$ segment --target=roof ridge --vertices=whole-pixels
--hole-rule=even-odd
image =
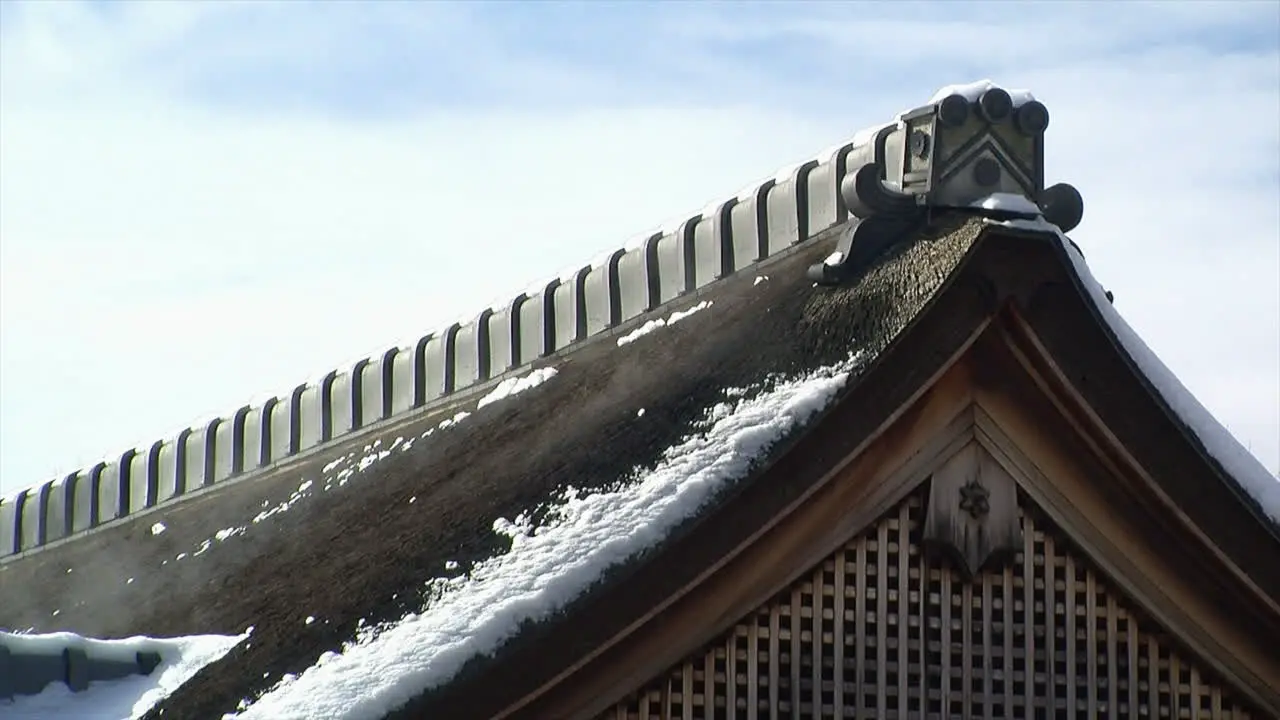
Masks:
[[[0,562],[24,556],[59,539],[78,536],[122,518],[177,500],[202,487],[268,471],[376,424],[446,404],[463,392],[529,369],[538,360],[576,347],[601,333],[657,313],[715,281],[751,268],[848,218],[839,196],[843,156],[854,145],[852,139],[787,167],[743,191],[709,204],[702,210],[640,235],[584,264],[527,287],[505,303],[492,305],[467,319],[457,319],[422,336],[310,378],[285,393],[263,396],[227,414],[207,416],[146,446],[136,446],[88,466],[0,497]]]
[[[717,281],[752,268],[851,218],[847,180],[874,158],[882,179],[893,186],[894,174],[883,162],[884,144],[894,130],[911,129],[911,119],[937,112],[958,95],[986,119],[983,101],[1002,94],[1008,120],[1015,106],[1037,104],[1028,92],[1019,91],[1016,102],[989,81],[944,88],[941,99],[869,129],[681,219],[632,238],[627,243],[468,317],[304,382],[289,391],[187,427],[163,439],[0,498],[0,564],[216,486],[259,475],[390,422],[449,405],[547,358],[577,349],[587,341],[657,313]],[[926,195],[916,195],[911,205],[925,206]],[[1041,188],[1017,188],[1030,196]]]

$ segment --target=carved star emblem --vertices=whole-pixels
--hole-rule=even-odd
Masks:
[[[990,492],[975,479],[960,488],[960,508],[975,518],[980,518],[989,512],[989,500]]]

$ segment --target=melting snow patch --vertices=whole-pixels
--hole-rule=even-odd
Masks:
[[[470,415],[471,414],[465,411],[460,411],[454,415],[454,416],[443,421],[438,425],[438,429],[445,429],[457,424]]]
[[[313,481],[307,480],[300,484],[296,491],[291,494],[289,498],[269,510],[260,513],[251,520],[255,524],[259,523],[277,514],[288,511],[291,507],[304,497],[310,495],[309,490],[313,486]]]
[[[243,526],[238,527],[228,528],[219,531],[215,534],[215,538],[218,542],[222,542],[233,537],[244,533],[246,528]]]
[[[540,385],[555,375],[556,369],[549,367],[535,370],[523,376],[510,378],[504,380],[478,402],[477,408],[482,408],[490,404]]]
[[[703,301],[685,310],[672,313],[668,319],[666,324],[670,326],[710,306],[713,301]]]
[[[660,318],[648,321],[635,330],[617,340],[617,345],[622,346],[628,344],[645,335],[665,325],[665,321]]]
[[[617,340],[617,345],[622,346],[630,343],[662,327],[668,327],[710,306],[713,302],[704,300],[686,310],[674,312],[665,319],[661,318],[648,321],[635,330]]]
[[[205,635],[164,639],[137,637],[120,640],[97,640],[84,638],[71,633],[56,633],[44,635],[10,635],[0,632],[0,637],[10,648],[59,653],[66,647],[79,647],[92,657],[112,657],[131,661],[137,652],[158,652],[162,661],[149,676],[135,676],[111,681],[91,683],[86,690],[75,694],[62,682],[51,683],[39,695],[17,696],[11,701],[0,700],[0,715],[7,720],[71,720],[140,718],[161,700],[172,693],[203,667],[219,659],[250,634],[251,629],[238,636]]]
[[[511,538],[511,551],[476,565],[468,575],[432,581],[426,611],[411,615],[379,632],[361,632],[338,656],[312,666],[295,679],[281,683],[242,709],[243,718],[373,718],[401,705],[423,690],[448,680],[473,656],[494,651],[526,621],[539,621],[580,594],[608,568],[655,544],[727,484],[745,475],[764,451],[827,405],[848,378],[848,366],[839,366],[782,384],[753,398],[732,400],[716,408],[699,430],[665,452],[656,469],[636,472],[631,482],[611,491],[584,492],[570,488],[542,526],[535,528],[527,515],[495,522],[494,530]]]
[[[327,464],[323,471],[325,483],[323,487],[324,492],[330,490],[336,481],[338,486],[343,486],[355,475],[364,471],[378,461],[391,455],[391,449],[379,449],[382,443],[380,439],[364,447],[365,455],[355,462],[356,452],[351,452]],[[304,480],[288,498],[272,507],[269,501],[263,501],[262,507],[267,508],[258,513],[250,522],[255,525],[287,511],[303,499],[313,495],[314,480]],[[214,536],[203,541],[197,546],[192,556],[199,556],[210,550],[215,543],[221,543],[247,532],[248,525],[226,528],[217,532]],[[394,448],[403,441],[401,437],[389,446]],[[174,559],[181,560],[188,555],[184,553]]]
[[[157,522],[151,526],[150,531],[151,535],[156,536],[161,534],[166,531],[166,527],[162,522]]]
[[[768,275],[760,275],[762,276],[757,276],[753,282],[753,286],[759,285],[763,282],[768,281]]]
[[[402,450],[407,450],[412,441],[402,443],[402,438],[397,438],[391,445],[389,449],[379,449],[382,440],[377,440],[363,448],[364,454],[359,461],[353,462],[356,455],[354,451],[328,464],[323,471],[325,482],[323,490],[327,492],[336,484],[340,487],[344,486],[355,475],[366,470],[375,463],[390,456],[392,450],[399,445]],[[332,472],[344,465],[336,474]]]

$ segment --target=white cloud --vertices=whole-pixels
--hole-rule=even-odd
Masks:
[[[983,64],[983,45],[955,43],[935,52],[954,60],[886,86],[868,81],[866,59],[903,45],[891,35],[829,45],[764,33],[749,39],[772,52],[712,52],[691,34],[647,37],[633,65],[607,71],[549,48],[500,42],[460,6],[369,20],[362,30],[340,11],[292,14],[288,5],[151,3],[106,10],[68,3],[6,4],[0,32],[0,380],[0,488],[11,490],[151,440],[204,414],[229,410],[262,391],[281,391],[340,362],[428,331],[657,226],[928,98],[937,85],[974,78],[942,75],[948,67]],[[1273,470],[1280,465],[1280,329],[1277,185],[1277,51],[1231,55],[1178,42],[1193,24],[1179,20],[1163,44],[1113,63],[1103,56],[1052,55],[1067,29],[1046,40],[1042,61],[985,74],[1008,86],[1030,87],[1050,106],[1049,175],[1078,185],[1086,197],[1086,222],[1075,234],[1100,280],[1116,291],[1118,308],[1185,383]],[[447,95],[393,112],[345,114],[297,89],[356,62],[394,93],[405,57],[377,67],[370,44],[402,20],[439,43],[423,43],[452,74]],[[676,79],[645,77],[647,59],[660,52],[663,67],[724,75],[724,92],[704,94]],[[249,82],[258,66],[272,69],[260,87],[229,100],[213,75]],[[677,101],[615,98],[633,84],[650,90],[666,82]],[[767,75],[754,74],[767,62],[786,69],[792,56],[823,60]],[[569,104],[523,102],[545,88],[551,97],[582,95]],[[363,97],[368,74],[330,85]],[[226,37],[251,38],[234,56]],[[405,94],[424,92],[417,76]],[[852,81],[840,68],[861,68]]]

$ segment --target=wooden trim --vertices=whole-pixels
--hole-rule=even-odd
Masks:
[[[1204,569],[1223,584],[1224,589],[1233,597],[1245,593],[1262,608],[1256,609],[1259,619],[1272,622],[1280,639],[1280,592],[1270,592],[1259,583],[1271,578],[1245,569],[1240,561],[1280,556],[1280,536],[1268,532],[1265,525],[1252,524],[1263,531],[1259,539],[1272,541],[1270,553],[1265,542],[1254,547],[1255,552],[1246,557],[1229,553],[1190,513],[1203,508],[1181,504],[1174,500],[1166,486],[1173,483],[1158,481],[1104,421],[1042,344],[1034,329],[1017,312],[1010,312],[1009,321],[999,323],[1001,340],[1029,378],[1054,407],[1057,415],[1070,425],[1112,475],[1115,481],[1133,489],[1136,496],[1141,498],[1141,510],[1149,517],[1168,527],[1169,531],[1193,537],[1199,549],[1212,555],[1212,560],[1204,562]],[[1211,491],[1226,490],[1220,486],[1223,481],[1208,464],[1183,470]],[[1231,495],[1227,492],[1213,492],[1205,499],[1217,502]],[[1236,510],[1244,509],[1236,503]]]
[[[1117,464],[1141,470],[1152,502],[1165,503],[1166,519],[1180,519],[1244,575],[1271,604],[1280,600],[1280,543],[1280,527],[1264,515],[1258,505],[1224,470],[1195,435],[1167,405],[1126,352],[1091,302],[1079,276],[1067,271],[1065,282],[1047,283],[1016,308],[1017,322],[1004,324],[1019,351],[1035,361],[1036,373],[1053,390],[1049,396],[1070,400],[1061,405],[1065,414],[1081,425],[1098,429],[1104,454],[1127,458]],[[1066,248],[1059,246],[1060,263],[1069,268]]]
[[[1266,593],[1240,565],[1207,534],[1150,474],[1106,425],[1079,393],[1066,379],[1065,375],[1038,340],[1033,330],[1015,312],[1010,322],[1001,324],[1001,338],[1019,364],[1043,394],[1113,475],[1131,483],[1140,483],[1144,492],[1150,495],[1149,501],[1158,507],[1162,521],[1176,520],[1179,531],[1193,535],[1202,546],[1215,557],[1220,569],[1230,573],[1264,604],[1268,606],[1272,616],[1280,617],[1280,598]]]
[[[1201,533],[1193,535],[1184,524],[1159,523],[1167,509],[1124,495],[1124,488],[1131,487],[1133,468],[1117,466],[1088,435],[1098,430],[1071,423],[1047,392],[1049,386],[1030,369],[1026,354],[1015,358],[1006,332],[1000,331],[1001,348],[990,338],[974,349],[983,359],[974,392],[978,407],[975,417],[979,442],[1016,478],[1030,496],[1123,590],[1190,649],[1261,706],[1280,716],[1280,660],[1274,653],[1280,614],[1249,600],[1258,597],[1246,591],[1238,574],[1224,584],[1222,575],[1229,573],[1221,553],[1206,553]]]

